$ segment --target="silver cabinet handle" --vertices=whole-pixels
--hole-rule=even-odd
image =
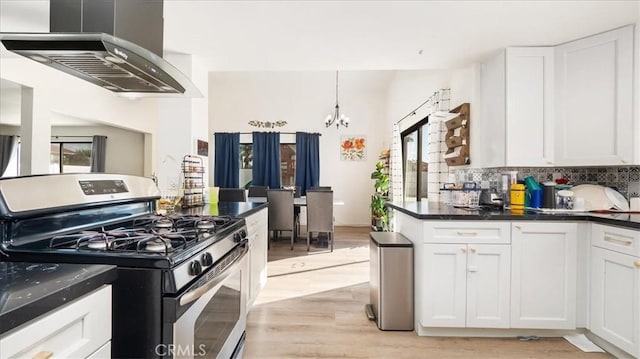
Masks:
[[[627,246],[633,244],[633,241],[620,239],[614,237],[608,236],[605,235],[604,238],[605,241],[616,243],[622,243],[622,244]]]

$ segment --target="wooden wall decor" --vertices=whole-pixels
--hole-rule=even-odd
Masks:
[[[455,118],[445,121],[447,132],[445,136],[445,142],[447,146],[447,150],[444,155],[445,162],[449,166],[458,166],[470,164],[470,153],[469,149],[470,141],[469,127],[470,113],[470,103],[464,103],[448,112],[458,114]]]

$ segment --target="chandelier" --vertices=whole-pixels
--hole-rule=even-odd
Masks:
[[[336,101],[335,110],[333,115],[329,114],[325,120],[325,125],[327,128],[335,124],[337,129],[341,125],[345,127],[349,127],[350,119],[343,114],[340,114],[340,110],[338,102],[338,71],[336,71]]]

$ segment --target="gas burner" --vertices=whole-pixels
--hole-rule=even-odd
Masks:
[[[169,240],[164,239],[160,238],[156,238],[156,239],[146,242],[146,244],[144,250],[146,251],[158,253],[159,252],[165,252],[171,249],[172,247],[171,241]]]
[[[203,220],[196,221],[195,228],[201,230],[213,230],[215,227],[215,223],[209,220],[205,220],[207,219]]]
[[[104,250],[106,250],[109,245],[110,245],[111,241],[105,236],[101,236],[99,237],[95,237],[87,239],[87,247],[91,249]]]
[[[173,228],[174,224],[172,220],[168,218],[163,218],[153,222],[151,226],[156,229],[169,229]]]

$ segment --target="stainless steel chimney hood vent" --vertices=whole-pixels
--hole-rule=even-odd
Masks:
[[[101,1],[79,0],[51,0],[51,33],[0,33],[0,40],[7,50],[95,84],[113,92],[169,95],[182,94],[188,97],[198,97],[202,95],[185,75],[155,53],[132,42],[105,32],[110,32],[116,35],[134,37],[140,42],[147,42],[151,45],[162,43],[162,31],[154,31],[162,27],[162,0],[105,0]],[[136,14],[140,15],[137,21],[145,30],[137,29],[129,23]],[[95,12],[100,14],[100,19],[111,16],[113,21],[87,22],[91,19],[96,20]],[[57,29],[78,30],[80,32],[52,32]],[[87,28],[97,32],[84,32]],[[149,5],[153,5],[150,12]],[[124,20],[128,20],[125,27]]]

